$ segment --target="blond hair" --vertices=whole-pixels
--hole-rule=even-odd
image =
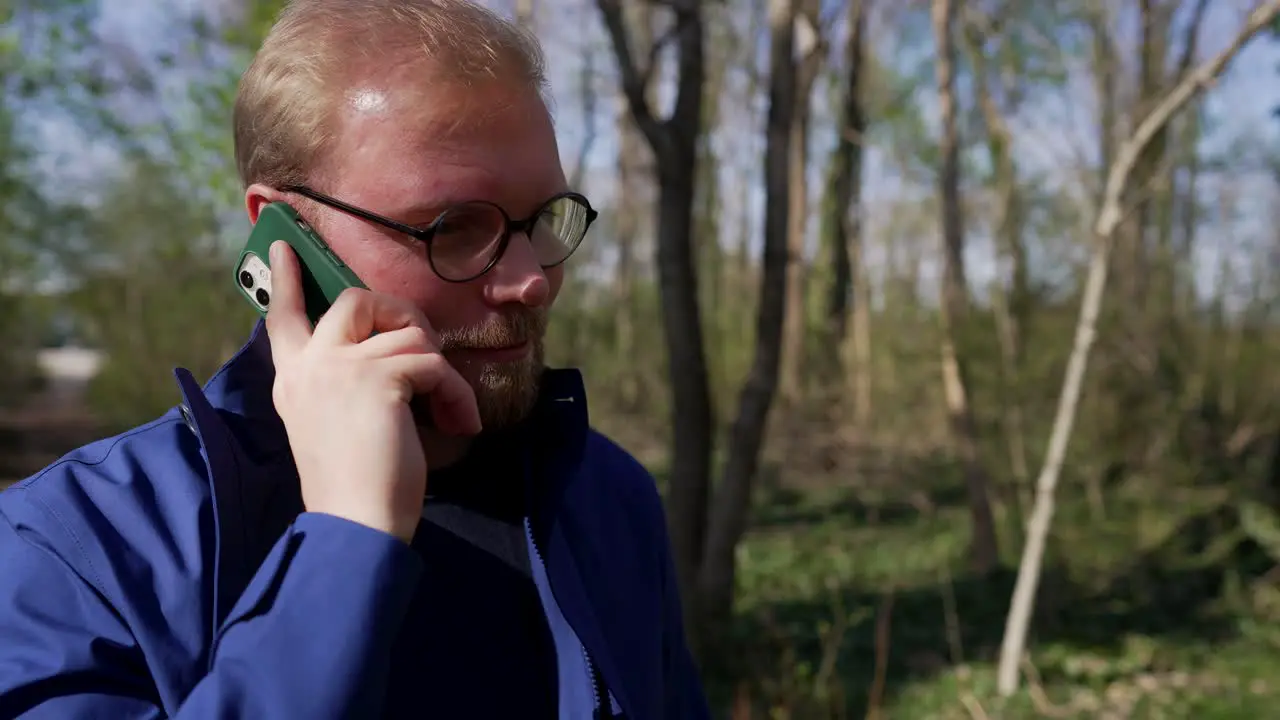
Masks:
[[[541,93],[545,91],[545,60],[538,40],[530,32],[470,0],[292,0],[284,7],[241,80],[233,114],[235,157],[242,184],[262,183],[275,187],[305,183],[323,161],[325,148],[335,138],[334,120],[339,99],[370,65],[411,59],[415,51],[436,71],[431,78],[466,83],[488,78],[509,78],[527,83]]]

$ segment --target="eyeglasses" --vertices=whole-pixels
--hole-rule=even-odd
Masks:
[[[562,193],[551,198],[527,219],[513,220],[501,206],[485,201],[468,201],[450,207],[424,227],[414,227],[354,206],[304,186],[292,185],[281,189],[286,192],[293,192],[335,209],[407,235],[424,243],[431,269],[446,282],[464,283],[479,278],[494,267],[505,252],[514,233],[526,233],[542,269],[548,269],[563,263],[577,250],[598,214],[583,195],[571,192]]]

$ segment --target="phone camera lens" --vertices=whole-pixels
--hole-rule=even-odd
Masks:
[[[253,287],[254,283],[254,277],[249,271],[241,271],[239,274],[239,280],[242,286],[248,289]]]
[[[255,297],[258,303],[264,308],[269,306],[270,296],[268,292],[263,288],[259,288],[255,293]]]

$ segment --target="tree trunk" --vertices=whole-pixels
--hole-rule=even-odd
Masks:
[[[739,197],[742,231],[736,253],[736,261],[734,269],[736,298],[742,298],[756,277],[753,254],[756,238],[754,234],[752,191],[755,186],[754,179],[742,172]],[[755,60],[759,51],[761,37],[768,22],[767,0],[747,0],[744,11],[749,13],[746,44],[746,57],[742,60],[746,65],[746,86],[743,93],[748,100],[748,106],[752,108],[765,83],[764,74]],[[752,329],[752,316],[750,312],[736,312],[733,339],[737,347],[743,347],[750,341]],[[753,138],[750,144],[755,145]]]
[[[1010,267],[1009,290],[1005,290],[1002,283],[997,283],[993,293],[993,309],[1001,357],[1002,423],[1010,461],[1012,484],[1007,493],[1013,509],[1011,526],[1021,535],[1024,508],[1029,507],[1030,475],[1025,434],[1023,375],[1023,340],[1030,307],[1029,269],[1023,239],[1023,201],[1013,154],[1013,136],[991,90],[985,47],[988,22],[966,21],[967,52],[973,71],[975,92],[987,132],[987,147],[994,174],[994,187],[998,204],[995,232],[1000,250]],[[1017,68],[1010,68],[1010,75],[1016,76]]]
[[[1180,231],[1178,241],[1171,251],[1169,276],[1170,280],[1168,303],[1172,315],[1182,316],[1191,311],[1195,301],[1194,277],[1192,255],[1198,223],[1198,197],[1197,189],[1201,159],[1197,149],[1202,135],[1200,111],[1198,109],[1186,117],[1180,132],[1181,149],[1186,153],[1186,178],[1182,188],[1175,186],[1174,195],[1183,198],[1177,221]],[[1176,67],[1174,82],[1180,81],[1191,69],[1198,55],[1200,29],[1208,10],[1209,0],[1198,0],[1184,34],[1181,56]]]
[[[654,224],[646,221],[645,216],[653,206],[652,182],[655,177],[652,148],[648,147],[643,134],[632,118],[627,95],[620,89],[616,121],[620,194],[617,207],[615,232],[618,256],[615,272],[614,293],[617,311],[614,333],[615,369],[620,406],[627,410],[641,410],[640,369],[633,365],[637,350],[634,324],[636,309],[632,292],[637,274],[637,247],[641,238],[646,237]],[[638,3],[626,8],[625,26],[632,29],[632,42],[637,54],[647,56],[653,43],[652,10],[648,3]],[[651,102],[652,89],[645,87],[646,97]]]
[[[771,50],[770,102],[767,122],[765,228],[762,275],[754,361],[740,395],[738,413],[732,427],[722,481],[713,506],[702,571],[699,579],[701,620],[717,637],[731,613],[735,576],[735,551],[746,526],[765,428],[778,383],[787,294],[789,155],[796,98],[796,79],[792,39],[797,0],[770,0]]]
[[[802,403],[804,391],[803,382],[806,343],[808,332],[805,296],[807,267],[804,255],[807,231],[809,188],[807,180],[809,133],[812,89],[822,65],[826,47],[818,26],[820,3],[816,0],[800,0],[801,8],[797,11],[793,24],[793,40],[801,44],[792,50],[800,59],[792,64],[796,75],[794,92],[795,107],[791,125],[789,157],[788,230],[787,297],[780,385],[782,400],[788,404]]]
[[[957,345],[957,327],[964,331],[968,305],[968,293],[963,260],[964,232],[960,193],[960,148],[955,91],[954,0],[934,0],[932,8],[933,28],[938,49],[936,69],[942,125],[941,155],[942,163],[939,181],[944,262],[943,289],[939,310],[942,337],[941,350],[942,372],[949,422],[963,466],[971,516],[972,530],[970,549],[970,565],[976,572],[984,574],[991,571],[999,562],[997,538],[989,497],[989,480],[982,463],[968,385],[966,358]]]
[[[1051,526],[1057,484],[1072,431],[1107,280],[1110,254],[1116,229],[1124,215],[1123,198],[1134,169],[1147,146],[1177,112],[1218,76],[1246,43],[1256,34],[1280,17],[1280,0],[1268,0],[1255,7],[1245,25],[1227,48],[1186,76],[1150,111],[1122,147],[1109,171],[1102,202],[1094,227],[1094,244],[1071,355],[1069,359],[1044,465],[1038,478],[1036,500],[1028,525],[1028,534],[1008,614],[997,673],[997,689],[1002,696],[1009,696],[1017,689],[1020,664],[1032,615],[1045,545]]]
[[[699,303],[704,310],[703,325],[707,338],[707,356],[712,404],[716,411],[712,421],[717,434],[723,426],[725,399],[731,391],[734,362],[738,360],[740,347],[729,341],[735,327],[734,314],[741,310],[735,304],[722,302],[731,271],[725,261],[729,254],[721,243],[725,206],[720,178],[722,167],[721,152],[708,132],[702,136],[699,146],[695,184],[695,236],[697,240],[697,260],[701,284]],[[728,69],[734,61],[734,49],[739,40],[724,13],[717,10],[708,22],[707,46],[719,49],[706,58],[702,123],[709,130],[719,127],[722,119],[721,103]]]
[[[713,441],[712,410],[700,314],[692,232],[697,149],[701,131],[704,77],[704,29],[701,3],[691,0],[672,3],[676,26],[677,57],[676,98],[671,115],[663,120],[654,115],[647,93],[653,69],[650,61],[641,66],[631,48],[620,0],[596,0],[612,42],[632,116],[654,152],[658,175],[656,264],[671,391],[672,445],[668,510],[674,561],[688,614],[705,538]]]
[[[866,261],[866,239],[864,234],[863,211],[860,201],[862,183],[860,178],[857,182],[859,202],[853,211],[858,219],[851,223],[848,245],[852,268],[853,297],[852,332],[850,339],[852,346],[852,379],[854,390],[854,413],[856,426],[864,431],[871,427],[873,408],[872,357],[872,303],[871,280]]]
[[[838,133],[829,168],[827,201],[824,206],[824,226],[830,235],[826,244],[831,254],[833,270],[827,303],[824,369],[830,374],[824,380],[833,387],[839,387],[844,373],[842,350],[848,342],[850,296],[852,295],[855,317],[852,342],[854,350],[850,371],[855,423],[864,429],[870,422],[870,395],[869,338],[862,337],[862,332],[869,334],[869,309],[865,307],[866,273],[862,271],[862,200],[863,150],[867,124],[863,102],[864,48],[869,0],[849,0],[847,7],[847,36],[843,52],[843,65],[846,75],[840,106]],[[842,404],[844,392],[833,392],[828,401],[832,403],[832,414]]]

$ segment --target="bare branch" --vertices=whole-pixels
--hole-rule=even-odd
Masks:
[[[1280,0],[1269,0],[1257,6],[1251,13],[1247,22],[1228,47],[1184,77],[1152,110],[1137,127],[1130,139],[1121,146],[1117,158],[1108,175],[1102,208],[1095,226],[1097,240],[1109,240],[1123,216],[1122,197],[1125,187],[1142,151],[1176,113],[1200,91],[1212,84],[1230,61],[1250,39],[1280,15]]]
[[[676,98],[671,115],[666,122],[668,127],[689,129],[701,127],[704,98],[703,91],[706,78],[703,17],[700,5],[703,0],[684,0],[675,8],[674,31],[676,35],[679,59],[678,64]],[[681,134],[674,132],[670,136],[677,142],[686,143],[686,152],[693,152],[698,131]]]
[[[641,77],[641,83],[646,92],[649,87],[658,64],[658,59],[662,51],[677,38],[680,28],[679,23],[675,23],[653,42],[649,50],[647,64],[639,70]]]
[[[588,159],[590,152],[596,141],[598,134],[597,121],[598,117],[597,106],[597,95],[595,86],[596,72],[596,53],[593,48],[587,50],[583,57],[579,77],[584,129],[575,163],[569,177],[569,186],[579,190],[583,185]]]
[[[620,0],[596,0],[612,42],[621,79],[620,83],[636,123],[651,144],[657,149],[667,144],[667,131],[656,117],[648,100],[647,91],[648,69],[643,72],[637,67],[626,27]]]
[[[1186,30],[1183,43],[1183,51],[1176,67],[1174,78],[1181,79],[1185,76],[1195,59],[1198,42],[1199,31],[1208,7],[1208,0],[1199,0],[1193,11]]]

